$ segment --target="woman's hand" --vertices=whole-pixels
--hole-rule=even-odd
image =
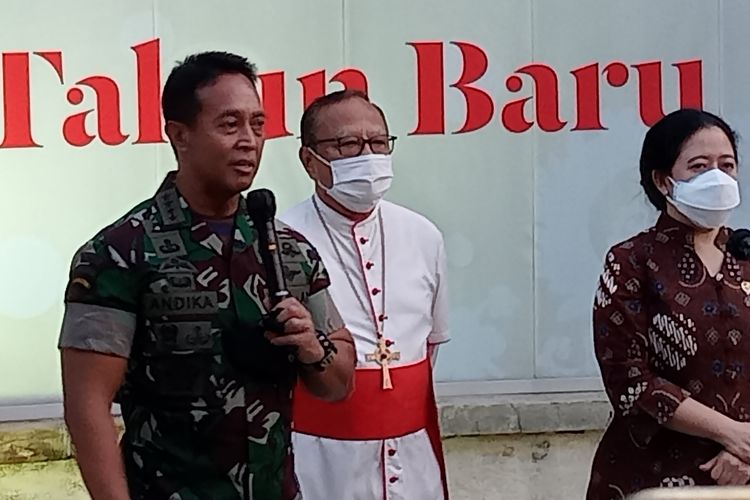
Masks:
[[[710,472],[711,477],[715,480],[718,485],[725,486],[739,486],[746,485],[750,480],[750,466],[726,450],[721,452],[715,457],[708,462],[698,467],[705,472]]]
[[[738,422],[732,420],[722,428],[721,433],[716,440],[720,444],[731,454],[745,463],[750,463],[750,423],[746,422]]]

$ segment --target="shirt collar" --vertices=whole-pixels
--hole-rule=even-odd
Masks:
[[[215,250],[213,246],[206,243],[214,232],[206,222],[194,222],[194,218],[188,203],[180,193],[176,185],[176,171],[168,173],[154,196],[157,218],[161,230],[169,230],[190,229],[192,239],[196,242]],[[244,196],[240,196],[238,209],[234,216],[235,230],[233,235],[235,251],[242,251],[252,244],[257,237],[257,233],[247,212],[246,202]]]
[[[358,227],[366,227],[376,222],[378,217],[378,213],[381,209],[380,206],[376,207],[368,217],[358,222],[353,221],[335,210],[328,205],[319,197],[315,192],[312,197],[314,203],[318,208],[323,219],[328,226],[334,230],[347,233],[350,233],[353,228]]]
[[[671,217],[664,209],[661,213],[655,227],[658,232],[668,236],[671,238],[686,244],[692,247],[694,244],[694,236],[695,228],[685,223],[679,221]],[[731,232],[727,227],[721,227],[716,237],[715,243],[717,247],[724,251]]]

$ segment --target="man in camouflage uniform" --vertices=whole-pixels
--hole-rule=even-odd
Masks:
[[[353,342],[328,294],[328,276],[315,249],[301,236],[279,222],[279,245],[291,296],[274,308],[281,330],[267,333],[260,323],[269,303],[258,235],[240,193],[250,187],[262,155],[264,115],[255,85],[255,69],[242,57],[224,53],[205,53],[191,56],[174,68],[166,83],[162,102],[168,136],[178,159],[178,172],[169,174],[154,197],[142,203],[86,243],[75,256],[66,295],[66,310],[60,338],[66,418],[84,480],[93,499],[174,500],[291,500],[299,497],[290,438],[292,388],[298,377],[318,397],[335,401],[349,394],[355,361]],[[120,402],[125,428],[120,450],[110,410],[113,401]]]

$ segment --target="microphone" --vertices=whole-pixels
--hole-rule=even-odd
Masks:
[[[736,229],[729,238],[726,245],[727,251],[738,260],[743,261],[750,260],[750,230],[746,229]]]
[[[222,339],[225,355],[232,365],[255,381],[277,384],[285,381],[292,385],[297,376],[295,348],[275,346],[262,334],[266,331],[284,333],[284,325],[276,319],[281,310],[272,308],[291,294],[287,289],[281,260],[278,248],[278,240],[274,222],[276,210],[275,198],[272,192],[266,189],[260,189],[249,192],[246,198],[247,212],[258,233],[260,256],[266,275],[266,285],[272,309],[269,313],[263,315],[259,322],[251,325],[241,323],[237,314],[238,322],[223,332]]]
[[[281,260],[275,223],[276,204],[273,192],[267,189],[257,189],[248,193],[246,200],[247,211],[258,233],[259,237],[261,259],[266,271],[266,277],[267,287],[272,308],[290,295],[286,285],[283,266]],[[283,325],[276,321],[276,315],[281,311],[273,311],[263,319],[263,325],[270,331],[283,332]]]

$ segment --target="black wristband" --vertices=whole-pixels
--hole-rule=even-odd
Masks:
[[[299,363],[304,367],[309,367],[321,372],[325,370],[332,362],[338,351],[335,345],[326,334],[319,330],[316,330],[316,337],[324,351],[324,354],[321,360],[313,363]]]

